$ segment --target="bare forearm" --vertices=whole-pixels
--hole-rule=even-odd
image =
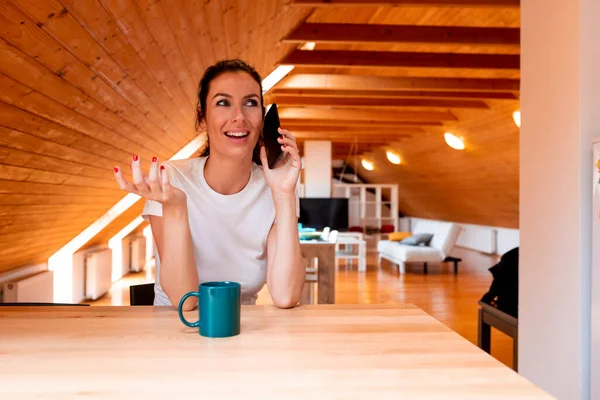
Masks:
[[[297,226],[296,209],[296,201],[294,196],[274,195],[277,218],[277,244],[274,254],[273,266],[269,271],[269,290],[274,301],[277,306],[282,308],[286,308],[295,306],[299,300],[304,283],[305,277],[305,271],[302,260]]]
[[[175,307],[178,305],[181,298],[186,293],[192,291],[196,291],[198,287],[198,278],[188,217],[187,207],[174,207],[164,206],[163,211],[164,226],[163,229],[163,251],[160,274],[161,286]],[[191,297],[184,304],[184,309],[187,310],[193,309],[196,303],[195,298]]]

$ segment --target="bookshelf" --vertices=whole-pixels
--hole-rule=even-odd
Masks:
[[[361,226],[364,232],[375,229],[379,230],[384,225],[394,225],[394,231],[398,231],[399,218],[398,201],[398,185],[394,184],[356,184],[334,183],[332,189],[332,197],[344,197],[349,199],[349,226]]]

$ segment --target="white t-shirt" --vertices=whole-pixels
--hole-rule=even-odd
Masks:
[[[187,196],[188,214],[197,270],[200,283],[211,281],[233,281],[241,283],[242,304],[255,304],[258,292],[262,289],[266,281],[267,267],[267,238],[275,219],[276,214],[271,191],[265,179],[262,167],[252,163],[251,177],[247,185],[238,193],[231,195],[223,195],[216,192],[207,184],[204,175],[205,157],[172,161],[164,163],[172,185],[184,191]],[[160,258],[155,250],[156,264],[155,305],[170,306],[171,302],[160,285]],[[148,215],[162,216],[162,205],[158,202],[147,200],[141,217],[149,221]],[[298,185],[296,191],[296,216],[299,215]]]

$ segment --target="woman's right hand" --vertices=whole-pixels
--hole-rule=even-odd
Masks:
[[[141,167],[141,161],[137,155],[134,155],[130,165],[132,174],[133,182],[128,182],[125,178],[120,167],[114,167],[114,172],[115,178],[120,188],[130,193],[136,194],[147,199],[159,202],[163,205],[186,205],[187,196],[183,191],[171,185],[168,174],[164,165],[159,166],[158,159],[154,157],[151,163],[149,174],[144,176]]]

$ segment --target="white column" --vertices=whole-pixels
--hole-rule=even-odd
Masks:
[[[314,140],[316,141],[304,141],[304,179],[305,197],[310,198],[327,198],[331,197],[332,175],[332,143],[329,141]]]
[[[520,226],[519,323],[519,373],[560,400],[590,399],[590,302],[592,183],[592,139],[600,136],[600,22],[600,2],[596,0],[526,0],[521,2],[521,111],[522,121],[520,133]]]

